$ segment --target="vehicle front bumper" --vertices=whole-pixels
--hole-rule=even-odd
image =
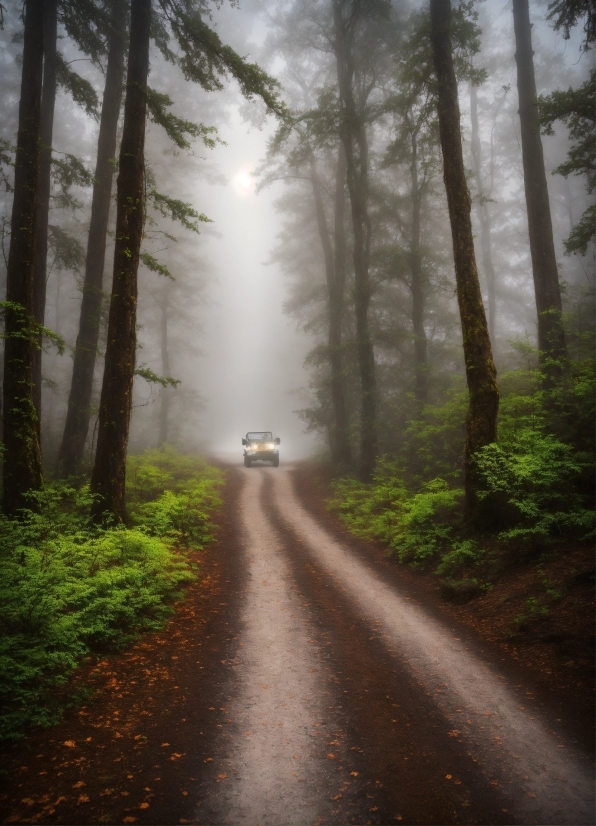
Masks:
[[[243,455],[253,460],[263,460],[272,461],[275,457],[279,455],[279,450],[275,449],[273,450],[245,450]]]

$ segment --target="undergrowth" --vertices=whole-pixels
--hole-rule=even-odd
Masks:
[[[142,633],[162,627],[172,610],[172,603],[181,595],[181,587],[198,574],[186,551],[204,547],[212,537],[211,513],[218,503],[223,474],[199,458],[183,456],[169,446],[129,459],[127,493],[130,525],[99,529],[90,521],[91,496],[87,486],[78,489],[60,481],[49,485],[35,497],[35,508],[23,512],[19,520],[0,518],[0,741],[16,740],[32,725],[52,725],[72,700],[69,684],[73,673],[88,656],[122,649]]]
[[[384,541],[401,562],[432,569],[455,592],[477,593],[492,586],[476,578],[476,571],[488,557],[487,548],[497,545],[504,553],[516,558],[548,549],[549,544],[562,539],[584,541],[594,537],[593,476],[594,381],[592,362],[579,364],[567,384],[547,396],[542,389],[538,371],[517,371],[501,377],[501,400],[498,443],[487,446],[474,457],[484,486],[479,496],[486,501],[485,525],[466,526],[463,516],[464,491],[460,474],[453,469],[462,466],[465,406],[457,393],[441,405],[429,405],[415,424],[410,427],[399,458],[379,460],[372,483],[366,484],[348,476],[335,481],[329,507],[336,510],[355,534]],[[454,449],[459,446],[460,454],[454,458]]]

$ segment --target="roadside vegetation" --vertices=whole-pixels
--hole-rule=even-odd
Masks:
[[[172,612],[173,602],[183,597],[183,585],[200,574],[192,551],[202,550],[212,539],[212,513],[219,504],[223,474],[198,457],[184,456],[168,445],[129,458],[127,483],[128,523],[98,526],[91,518],[93,499],[87,484],[79,488],[63,481],[47,484],[43,491],[32,495],[31,508],[23,511],[21,520],[0,516],[0,542],[3,548],[0,571],[0,741],[16,740],[32,725],[49,726],[57,721],[66,707],[79,699],[69,688],[74,671],[89,658],[125,648],[142,633],[162,627]]]
[[[333,482],[334,497],[329,502],[356,535],[384,541],[398,560],[441,576],[444,594],[463,601],[492,588],[492,581],[511,565],[533,560],[537,563],[562,543],[586,543],[594,540],[594,443],[591,430],[594,419],[594,389],[593,360],[587,359],[574,363],[568,380],[554,391],[544,391],[541,373],[536,369],[515,370],[500,377],[501,399],[498,442],[485,446],[473,456],[480,478],[480,508],[475,524],[464,518],[464,492],[462,474],[464,450],[466,402],[464,389],[454,386],[441,404],[427,405],[419,418],[411,423],[396,454],[378,461],[372,483],[366,484],[352,476],[342,476]]]

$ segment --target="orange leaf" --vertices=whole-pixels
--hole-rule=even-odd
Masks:
[[[68,740],[64,742],[63,745],[67,747],[75,747],[75,741],[71,740]]]
[[[90,799],[88,795],[83,794],[79,796],[78,800],[78,804],[87,803],[91,800]]]
[[[351,774],[350,775],[355,777],[358,776],[358,772],[354,771],[353,771],[349,773]]]
[[[78,782],[74,784],[72,788],[80,788],[86,785],[86,784],[84,781],[80,780]]]
[[[123,818],[123,823],[134,823],[137,821],[137,817],[129,816]]]
[[[147,802],[142,802],[139,807],[141,809],[148,809],[150,804]]]

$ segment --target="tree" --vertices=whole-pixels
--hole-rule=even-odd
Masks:
[[[478,109],[477,88],[475,84],[470,83],[470,106],[472,133],[471,138],[471,146],[478,199],[477,210],[480,221],[480,238],[483,268],[486,280],[488,299],[488,328],[493,348],[495,343],[496,295],[496,275],[493,262],[491,240],[492,224],[489,206],[489,196],[485,187],[482,165],[482,155],[478,117]]]
[[[471,202],[466,180],[462,149],[457,82],[453,65],[450,26],[451,22],[450,0],[431,0],[431,37],[435,69],[438,83],[438,110],[440,137],[444,168],[444,178],[452,233],[457,293],[462,329],[464,356],[469,397],[469,404],[466,425],[465,470],[466,507],[468,516],[474,518],[477,508],[478,478],[474,463],[474,454],[481,448],[496,441],[499,397],[494,363],[475,259],[471,218]]]
[[[5,311],[4,410],[4,510],[13,515],[18,509],[31,505],[26,493],[42,488],[42,474],[38,422],[33,396],[34,352],[39,343],[34,317],[34,266],[36,242],[41,120],[44,0],[26,0],[22,73],[10,243],[7,272],[7,287]]]
[[[91,212],[78,336],[74,355],[73,368],[66,421],[58,457],[59,472],[65,476],[76,474],[80,471],[90,421],[93,379],[99,335],[107,232],[110,208],[118,123],[121,104],[126,37],[127,0],[112,0],[107,68],[100,122]]]
[[[368,209],[369,187],[369,152],[365,113],[368,98],[375,85],[374,70],[368,78],[364,68],[356,65],[356,34],[367,14],[373,16],[387,12],[383,3],[372,3],[372,8],[353,0],[332,0],[334,45],[339,93],[339,133],[345,151],[347,182],[352,214],[356,328],[361,400],[359,474],[364,481],[371,479],[378,452],[377,421],[377,391],[374,350],[368,316],[371,297],[371,288],[369,272],[371,237],[371,223]],[[380,45],[368,42],[368,48]]]
[[[553,236],[551,215],[539,121],[528,0],[513,0],[513,12],[516,48],[517,79],[524,178],[530,247],[538,320],[538,344],[540,361],[547,385],[551,385],[561,378],[567,361],[567,350],[562,318],[562,304]]]
[[[592,69],[588,80],[577,89],[557,90],[548,95],[539,97],[540,118],[545,134],[554,134],[553,124],[559,119],[568,127],[571,144],[566,160],[553,171],[566,177],[573,175],[585,177],[587,191],[592,196],[596,190],[596,155],[594,151],[596,139],[596,113],[594,103],[596,96],[596,69]],[[593,202],[587,207],[578,223],[574,226],[569,237],[564,243],[566,254],[586,255],[590,243],[594,238],[596,230],[596,204]]]
[[[41,136],[39,186],[34,273],[34,318],[38,325],[43,326],[45,319],[49,211],[51,188],[52,142],[57,82],[57,34],[58,0],[45,0],[44,6],[43,63],[43,78],[41,108]],[[34,402],[38,419],[38,429],[41,420],[42,360],[42,344],[40,335],[34,352],[33,385]]]
[[[324,207],[321,185],[314,160],[311,159],[310,172],[318,229],[324,255],[328,303],[328,342],[330,373],[331,395],[333,410],[333,424],[330,435],[330,447],[333,460],[343,466],[350,466],[352,460],[349,436],[349,429],[342,356],[342,325],[344,310],[344,300],[347,250],[345,224],[345,201],[346,167],[345,150],[341,142],[337,150],[334,199],[334,230],[332,242]]]
[[[151,17],[151,0],[131,0],[130,41],[123,129],[119,163],[113,282],[108,325],[108,335],[99,415],[97,449],[90,487],[96,497],[93,508],[94,517],[101,521],[107,511],[118,522],[125,520],[125,465],[132,401],[132,391],[136,353],[136,328],[137,277],[144,218],[144,149],[147,103],[147,81],[149,69],[149,48]]]

